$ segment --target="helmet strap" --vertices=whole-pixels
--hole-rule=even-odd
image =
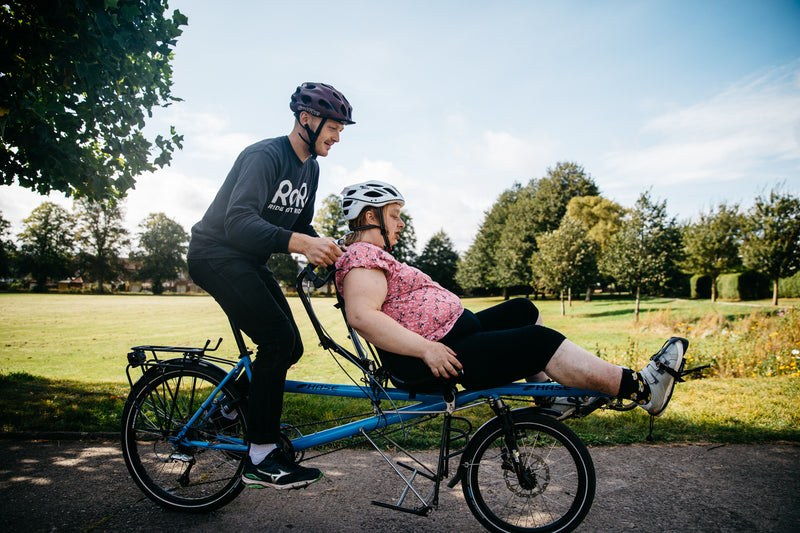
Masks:
[[[378,217],[380,226],[379,227],[385,244],[384,249],[385,251],[390,252],[392,251],[392,247],[388,239],[388,233],[385,227],[384,219],[383,214],[383,209],[379,207],[378,212]]]
[[[296,113],[296,120],[302,125],[308,136],[308,140],[301,135],[300,138],[308,145],[311,157],[316,159],[317,155],[316,148],[316,142],[327,119],[326,117],[322,117],[319,125],[315,132],[309,125],[300,123],[300,113]]]
[[[388,237],[388,233],[385,226],[383,215],[383,210],[380,206],[376,208],[373,208],[373,212],[377,213],[379,225],[369,224],[353,228],[351,232],[363,231],[370,229],[379,229],[385,243],[384,250],[391,253],[393,248],[389,242]]]

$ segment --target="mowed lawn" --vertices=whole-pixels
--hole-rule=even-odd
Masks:
[[[0,373],[24,372],[48,378],[96,382],[125,382],[126,355],[132,346],[142,345],[201,346],[209,339],[214,346],[219,338],[224,338],[218,354],[235,357],[236,351],[227,319],[212,297],[195,295],[188,296],[39,294],[0,293]],[[682,330],[691,319],[718,312],[731,317],[748,315],[753,309],[763,309],[764,302],[742,305],[661,299],[644,299],[639,324],[633,322],[633,300],[601,299],[592,302],[574,301],[564,317],[560,316],[560,304],[553,300],[537,301],[547,325],[559,330],[576,343],[616,363],[639,367],[672,335],[688,336],[693,344],[691,350],[703,350],[704,337],[693,338],[690,331]],[[339,381],[344,378],[330,356],[319,348],[318,341],[298,298],[289,297],[290,303],[303,336],[305,355],[289,374],[292,379],[325,380]],[[328,331],[342,342],[347,342],[339,311],[333,307],[335,299],[322,296],[313,298],[316,311]],[[464,300],[466,307],[476,311],[500,302],[501,298],[472,298]]]
[[[216,354],[235,359],[237,354],[227,319],[210,296],[193,296],[28,294],[0,294],[0,426],[2,431],[49,430],[116,431],[127,390],[126,354],[137,345],[199,346],[225,338]],[[633,300],[600,298],[593,302],[575,301],[562,318],[558,301],[537,301],[547,325],[565,333],[572,340],[609,361],[639,369],[670,335],[688,336],[691,345],[687,360],[690,365],[711,360],[723,347],[732,359],[745,350],[768,358],[778,351],[739,340],[724,344],[737,336],[719,333],[730,324],[757,324],[764,312],[775,311],[767,302],[737,303],[659,299],[645,299],[639,323],[633,321]],[[786,369],[768,378],[764,373],[743,378],[705,377],[679,385],[670,408],[657,424],[657,440],[679,442],[729,442],[800,441],[800,380],[796,367]],[[647,415],[638,409],[628,413],[604,412],[569,423],[590,444],[641,442],[646,433]],[[321,350],[309,321],[297,297],[288,298],[304,336],[305,356],[289,371],[289,379],[344,383],[350,381],[329,354]],[[289,394],[285,414],[299,411],[302,421],[329,418],[333,408],[339,417],[353,409],[326,398],[308,402]],[[342,343],[348,343],[339,311],[333,307],[335,299],[322,296],[314,298],[315,308],[326,329]],[[464,305],[475,311],[500,302],[499,298],[467,298]],[[797,337],[792,331],[773,334],[793,339],[781,349],[790,351]],[[422,446],[435,446],[436,432],[422,439]],[[799,305],[790,301],[782,306]]]

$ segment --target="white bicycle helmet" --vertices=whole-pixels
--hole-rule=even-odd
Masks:
[[[372,180],[346,187],[341,191],[342,199],[342,208],[345,220],[349,221],[356,219],[364,207],[378,207],[393,203],[398,203],[402,206],[405,202],[403,197],[395,187],[387,183],[376,180]]]

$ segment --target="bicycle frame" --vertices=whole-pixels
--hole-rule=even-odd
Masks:
[[[353,385],[286,380],[284,392],[310,395],[371,400],[374,404],[383,399],[393,402],[417,401],[413,404],[390,410],[380,409],[377,414],[349,423],[295,438],[290,440],[295,451],[302,451],[416,419],[424,416],[444,414],[471,408],[492,398],[529,398],[558,396],[563,397],[595,397],[603,395],[594,391],[567,387],[554,383],[512,383],[499,387],[474,391],[458,391],[449,403],[441,393],[415,393],[395,388],[380,388],[379,395],[370,394],[365,387]],[[251,361],[249,355],[245,355],[227,374],[224,379],[202,404],[187,422],[184,428],[171,439],[176,443],[199,448],[210,448],[234,451],[245,451],[248,444],[237,439],[222,439],[230,442],[189,440],[185,437],[188,432],[201,418],[206,418],[210,415],[223,387],[243,370],[249,377]],[[133,350],[157,350],[164,347],[140,346]]]
[[[341,298],[337,298],[353,353],[339,344],[324,329],[303,289],[304,279],[319,288],[330,279],[332,272],[321,280],[308,265],[297,278],[298,294],[324,349],[350,362],[362,375],[358,380],[343,367],[352,384],[327,383],[286,380],[284,393],[367,400],[373,411],[338,418],[282,427],[282,445],[297,463],[304,461],[304,451],[359,437],[366,439],[401,479],[405,487],[396,503],[373,501],[374,505],[423,516],[437,507],[440,484],[450,476],[449,460],[459,456],[457,470],[448,483],[451,488],[461,481],[464,498],[477,520],[492,531],[526,530],[571,531],[586,516],[595,494],[595,471],[585,443],[560,420],[585,416],[599,408],[624,411],[637,407],[602,393],[550,383],[511,383],[483,390],[457,390],[452,382],[430,377],[413,382],[401,380],[382,367],[381,352],[365,342],[349,324]],[[134,480],[154,502],[173,510],[210,511],[229,503],[244,487],[241,478],[247,459],[247,394],[240,382],[251,379],[251,355],[236,324],[230,323],[239,353],[238,361],[210,355],[221,345],[190,348],[159,346],[137,346],[128,355],[128,376],[132,390],[123,412],[123,456]],[[442,425],[436,466],[428,466],[392,438],[392,434],[440,416]],[[487,404],[495,414],[473,432],[473,420],[454,413]],[[390,458],[382,447],[404,454],[411,464]],[[427,496],[421,495],[416,486],[419,479],[431,483]],[[325,428],[303,436],[301,428],[325,424]],[[134,385],[129,369],[139,368],[143,375]],[[512,410],[506,402],[528,402],[528,407]],[[404,502],[410,493],[420,502],[416,507]],[[171,359],[161,358],[157,352],[182,355]],[[698,369],[680,372],[678,378]],[[333,452],[348,445],[333,446]],[[320,455],[331,452],[322,448]]]
[[[286,380],[284,393],[366,400],[373,410],[337,419],[283,426],[283,444],[296,462],[303,462],[306,449],[321,448],[320,455],[344,447],[340,444],[329,451],[322,447],[359,436],[371,445],[402,480],[402,494],[395,503],[372,501],[375,505],[423,516],[438,506],[440,483],[451,475],[449,461],[459,456],[457,470],[448,483],[451,488],[461,480],[468,505],[481,523],[488,523],[478,509],[486,507],[484,497],[494,500],[494,492],[475,497],[480,467],[482,455],[501,433],[505,451],[482,459],[504,479],[504,485],[535,496],[547,485],[537,489],[537,469],[547,478],[551,468],[569,470],[572,489],[556,496],[575,500],[577,506],[565,504],[560,512],[571,519],[585,515],[594,493],[594,471],[584,444],[556,419],[585,415],[608,403],[606,394],[564,386],[557,383],[511,383],[483,390],[457,390],[452,382],[427,377],[411,384],[388,374],[381,364],[380,354],[348,324],[341,298],[338,303],[354,352],[343,347],[326,332],[302,288],[306,277],[319,289],[330,277],[319,279],[309,265],[297,278],[298,293],[323,348],[354,365],[344,370],[353,384]],[[232,476],[240,476],[248,446],[245,433],[219,423],[220,417],[247,422],[241,381],[251,378],[251,354],[236,323],[230,323],[239,353],[238,361],[211,355],[220,346],[193,348],[158,346],[137,346],[128,355],[128,378],[133,389],[123,415],[123,451],[129,471],[148,497],[169,508],[213,510],[230,501],[244,486]],[[436,465],[426,465],[392,438],[392,434],[441,416],[441,431]],[[486,404],[495,412],[473,433],[473,421],[455,413]],[[412,463],[392,460],[381,447],[386,443]],[[537,436],[540,430],[555,440],[560,457]],[[200,405],[193,401],[197,379],[210,385],[196,398]],[[419,478],[432,483],[426,497],[416,487]],[[511,411],[506,401],[529,402],[528,408]],[[188,394],[188,410],[176,407],[182,394]],[[539,444],[547,449],[541,459],[531,460]],[[130,368],[140,368],[142,375],[134,386]],[[303,435],[300,429],[325,424],[325,428]],[[411,493],[420,502],[414,507],[404,502]],[[143,440],[137,442],[139,420],[145,421],[141,429]],[[536,434],[531,442],[524,440],[528,430]],[[145,404],[148,413],[140,420],[141,406]],[[363,375],[358,379],[349,372],[354,368]],[[157,352],[177,355],[170,359]],[[216,487],[206,493],[203,487]],[[166,423],[159,425],[162,415]]]

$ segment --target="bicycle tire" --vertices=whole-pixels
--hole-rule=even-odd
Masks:
[[[222,507],[234,499],[244,487],[241,478],[246,451],[234,451],[181,445],[171,441],[226,375],[219,367],[200,362],[186,363],[180,359],[148,370],[134,385],[124,408],[122,420],[122,450],[126,465],[134,481],[149,498],[161,506],[171,510],[191,512],[207,512]],[[229,438],[240,439],[246,443],[246,415],[235,386],[226,384],[220,395],[220,400],[228,406],[227,418],[221,414],[219,404],[211,410],[207,419],[196,422],[187,434],[192,440],[220,441]]]
[[[520,459],[526,472],[534,481],[531,487],[522,487],[508,457],[501,420],[497,418],[492,419],[476,432],[464,454],[465,473],[462,479],[462,490],[471,512],[490,532],[568,532],[578,526],[588,513],[594,498],[596,483],[594,466],[586,446],[576,434],[562,423],[548,416],[536,413],[535,409],[526,408],[513,411],[512,418]]]

